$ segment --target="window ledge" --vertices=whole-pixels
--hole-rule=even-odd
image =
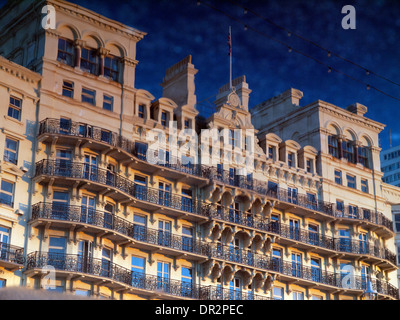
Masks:
[[[3,117],[7,120],[9,120],[18,124],[22,126],[23,126],[23,122],[21,122],[21,121],[14,118],[10,117],[7,115],[6,115]]]

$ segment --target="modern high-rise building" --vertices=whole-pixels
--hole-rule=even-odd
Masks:
[[[163,95],[157,99],[147,90],[135,88],[136,45],[147,34],[63,0],[21,1],[10,1],[0,12],[0,107],[4,115],[1,119],[0,148],[1,167],[0,216],[0,287],[17,286],[111,299],[293,300],[398,299],[397,267],[390,205],[396,203],[397,188],[382,183],[379,154],[378,136],[385,126],[363,116],[367,108],[357,103],[345,109],[321,101],[300,107],[302,92],[293,88],[249,110],[250,89],[244,75],[220,88],[215,103],[217,111],[205,120],[196,109],[195,77],[197,73],[190,55],[168,69],[162,83]],[[47,5],[56,11],[55,29],[42,27],[42,8]]]

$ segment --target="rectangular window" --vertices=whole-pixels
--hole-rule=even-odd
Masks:
[[[290,167],[294,167],[295,165],[295,158],[294,153],[290,152],[288,154],[288,166]]]
[[[162,112],[161,117],[161,125],[163,126],[167,126],[167,114],[166,112]]]
[[[4,161],[12,163],[16,165],[17,165],[18,157],[18,148],[19,142],[16,140],[6,137],[4,155]]]
[[[119,74],[119,59],[116,57],[111,56],[107,56],[104,60],[104,76],[114,81],[118,82]]]
[[[137,142],[135,144],[135,155],[141,160],[146,160],[147,152],[148,145],[143,143]]]
[[[74,83],[70,81],[63,81],[63,86],[62,95],[66,97],[73,98],[74,96]]]
[[[92,49],[88,49],[82,48],[81,53],[81,69],[82,69],[92,74],[97,74],[97,67],[98,61],[97,57],[96,50]]]
[[[103,98],[103,109],[111,111],[113,111],[113,98],[112,96],[104,95]]]
[[[347,186],[351,188],[356,189],[356,177],[348,174],[346,175],[347,181]]]
[[[368,149],[365,147],[359,147],[358,150],[358,162],[364,166],[364,167],[369,168],[368,159]]]
[[[6,280],[0,279],[0,289],[3,288],[7,287],[6,286]]]
[[[339,158],[338,145],[338,141],[336,137],[332,136],[328,136],[328,144],[329,154],[336,158]]]
[[[336,203],[336,214],[338,217],[342,217],[344,213],[344,205],[343,201],[337,200]]]
[[[339,170],[335,170],[335,183],[340,184],[338,185],[342,185],[342,172]]]
[[[158,262],[157,265],[157,289],[160,289],[166,292],[170,291],[169,290],[170,278],[170,263],[162,262]]]
[[[185,119],[184,122],[184,129],[190,129],[190,120],[189,119]]]
[[[271,146],[269,146],[268,149],[268,155],[269,159],[275,160],[273,159],[275,159],[274,154],[275,156],[275,148]]]
[[[22,100],[11,96],[10,98],[10,102],[8,112],[8,116],[15,119],[20,121],[21,119]]]
[[[306,170],[308,173],[312,173],[313,170],[312,165],[312,161],[311,159],[307,159],[306,162]]]
[[[400,232],[400,214],[396,214],[394,218],[395,218],[395,223],[397,233],[398,232]],[[400,246],[399,247],[400,249]]]
[[[361,190],[366,193],[368,193],[368,180],[364,179],[361,179]]]
[[[13,207],[14,203],[14,190],[15,184],[11,182],[4,180],[2,180],[1,183],[0,202],[0,203],[10,207]]]
[[[293,300],[304,300],[304,294],[303,292],[299,292],[293,291]]]
[[[72,67],[74,66],[74,46],[73,41],[65,39],[60,38],[58,42],[58,51],[57,60],[63,63]]]
[[[139,105],[138,108],[138,114],[139,118],[145,119],[143,118],[145,118],[145,106],[143,105]]]
[[[182,267],[181,274],[181,295],[184,296],[191,297],[192,287],[192,269],[190,268]]]
[[[297,204],[297,188],[293,188],[289,187],[288,190],[288,202],[295,204]]]
[[[283,300],[284,298],[284,289],[279,287],[274,287],[273,290],[273,299],[276,300]]]
[[[82,102],[85,102],[90,104],[95,105],[95,99],[96,91],[94,90],[89,89],[85,88],[82,88]]]
[[[347,141],[343,141],[342,144],[343,158],[347,159],[347,161],[353,163],[354,161],[354,147],[352,143],[353,142]]]

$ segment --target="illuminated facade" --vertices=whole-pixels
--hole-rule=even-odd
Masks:
[[[136,44],[145,37],[144,33],[67,2],[52,0],[37,2],[23,1],[5,7],[0,16],[0,23],[6,27],[1,31],[0,58],[2,125],[0,232],[1,239],[0,282],[2,286],[21,286],[38,289],[46,288],[50,276],[55,275],[51,290],[111,299],[201,299],[205,300],[334,299],[361,299],[370,281],[379,299],[397,299],[396,260],[390,203],[382,196],[378,141],[382,125],[364,117],[365,107],[357,104],[345,110],[321,101],[302,108],[298,107],[302,92],[292,89],[248,111],[250,90],[244,76],[233,80],[234,92],[226,85],[219,89],[216,101],[216,112],[207,119],[198,118],[194,81],[197,72],[190,55],[167,70],[162,84],[164,97],[157,99],[148,91],[135,88]],[[176,121],[178,131],[186,130],[193,136],[202,129],[227,130],[229,139],[220,136],[209,145],[227,157],[252,149],[252,172],[241,161],[204,164],[210,150],[189,150],[183,154],[168,148],[157,150],[157,156],[166,162],[154,164],[149,158],[149,134],[158,129],[171,141],[170,121]],[[57,9],[56,30],[40,28],[41,8],[47,4]],[[256,132],[256,139],[234,133],[239,131]],[[180,151],[184,142],[176,146]]]

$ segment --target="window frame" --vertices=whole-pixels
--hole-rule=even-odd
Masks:
[[[21,121],[22,109],[22,99],[18,98],[14,96],[10,96],[9,106],[7,116],[16,120]],[[17,103],[18,101],[19,105]]]
[[[16,165],[18,164],[18,159],[19,147],[20,141],[17,139],[7,136],[5,137],[5,142],[3,160],[5,161],[13,164]],[[7,140],[11,141],[16,143],[16,150],[11,149],[8,147],[7,146]],[[6,156],[10,153],[11,153],[15,155],[15,158],[12,158],[12,159],[8,156]]]
[[[82,87],[81,98],[81,102],[90,104],[94,106],[96,106],[96,90],[91,89],[84,87]],[[92,94],[94,95],[91,95]]]

